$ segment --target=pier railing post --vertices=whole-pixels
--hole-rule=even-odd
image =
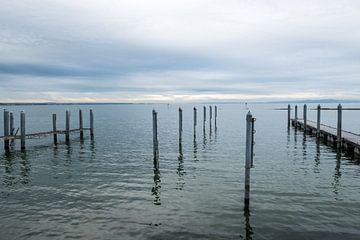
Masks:
[[[316,135],[318,139],[320,138],[320,134],[321,118],[321,106],[320,103],[317,107],[317,126]]]
[[[79,109],[79,126],[80,136],[80,140],[83,140],[83,118],[82,111],[83,110]]]
[[[94,110],[90,109],[90,134],[91,140],[94,140],[94,116],[93,111]]]
[[[9,137],[10,133],[9,116],[9,111],[5,109],[4,110],[4,137]],[[5,151],[9,151],[10,149],[10,144],[9,140],[5,138],[4,141],[4,147]]]
[[[21,150],[25,150],[26,148],[25,143],[26,131],[25,126],[26,128],[25,116],[25,112],[23,111],[21,111],[20,116],[20,125],[21,141]]]
[[[288,104],[288,109],[287,107],[288,115],[288,120],[287,125],[288,123],[288,128],[290,128],[291,123],[290,125],[291,117],[291,106],[292,105]]]
[[[66,110],[66,127],[65,140],[67,144],[70,142],[70,114],[69,110]]]
[[[57,129],[56,118],[56,114],[52,114],[52,118],[53,130],[53,137],[54,145],[57,145]]]
[[[338,113],[337,126],[337,148],[340,149],[342,148],[342,106],[340,103],[337,108]]]
[[[247,210],[249,209],[250,201],[250,176],[251,160],[252,136],[252,122],[253,120],[252,115],[249,111],[246,117],[246,143],[245,162],[245,190],[244,205],[244,209]]]
[[[303,115],[304,129],[305,135],[307,131],[307,106],[308,105],[304,104],[303,111]]]
[[[182,110],[183,109],[179,108],[179,146],[181,150],[182,144],[182,140],[183,124]]]
[[[154,165],[154,169],[158,170],[159,168],[159,157],[158,142],[158,138],[157,121],[157,113],[154,109],[152,112],[153,134],[153,152],[154,160],[153,158]]]
[[[193,126],[194,138],[195,140],[196,137],[196,133],[197,119],[197,110],[194,106],[193,110],[194,120]]]
[[[298,123],[297,125],[298,121],[298,107],[299,106],[295,105],[295,128],[297,128],[297,127]]]

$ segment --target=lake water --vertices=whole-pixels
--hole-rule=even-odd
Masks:
[[[54,148],[51,137],[27,141],[27,150],[24,154],[19,151],[19,143],[15,146],[16,150],[8,154],[3,151],[3,143],[0,144],[0,239],[219,239],[360,239],[360,169],[359,162],[343,154],[339,155],[330,147],[323,144],[317,144],[315,139],[293,129],[287,130],[287,112],[272,110],[287,105],[249,104],[250,109],[256,118],[255,129],[255,167],[251,169],[251,192],[250,215],[243,212],[245,147],[245,119],[247,111],[242,104],[218,104],[218,126],[210,132],[208,121],[204,135],[202,128],[202,105],[197,105],[199,122],[196,142],[193,137],[193,125],[192,104],[182,105],[184,121],[183,152],[179,154],[178,141],[178,105],[151,105],[41,106],[12,106],[6,107],[15,113],[16,129],[18,125],[20,109],[26,111],[28,133],[52,130],[51,113],[58,113],[58,128],[64,129],[65,109],[70,109],[72,113],[72,127],[78,127],[77,110],[81,107],[84,112],[85,127],[88,126],[88,109],[93,108],[95,117],[95,140],[91,141],[86,130],[84,142],[80,142],[77,134],[71,136],[71,145],[64,144],[63,136],[59,136],[59,145]],[[151,111],[154,107],[158,112],[160,159],[160,173],[153,171]],[[343,112],[344,129],[360,133],[360,111]],[[336,111],[325,111],[323,115],[323,123],[336,126]],[[316,120],[316,111],[309,111],[308,119]],[[3,134],[3,120],[1,116],[0,130]],[[299,117],[303,113],[299,107]],[[354,105],[344,103],[345,107]],[[309,108],[317,106],[309,104]]]

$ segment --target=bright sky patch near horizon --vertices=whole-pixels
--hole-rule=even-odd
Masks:
[[[321,98],[360,99],[360,0],[344,0],[340,1],[320,0],[286,1],[282,0],[152,0],[114,0],[100,1],[78,0],[0,0],[0,102],[45,102],[49,101],[64,102],[150,102],[215,101],[313,99]]]

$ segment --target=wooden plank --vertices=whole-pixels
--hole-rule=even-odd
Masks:
[[[34,133],[26,134],[25,137],[26,139],[30,139],[35,138],[45,137],[49,135],[58,134],[65,134],[68,132],[65,130],[58,130],[56,131],[52,131],[44,132]],[[9,140],[21,139],[21,136],[0,136],[0,139]],[[73,129],[69,130],[69,133],[75,133],[80,131],[80,129]],[[90,130],[90,128],[81,128],[84,130]]]

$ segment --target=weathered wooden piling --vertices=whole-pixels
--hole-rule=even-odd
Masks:
[[[215,106],[215,129],[217,129],[217,106]]]
[[[182,144],[182,140],[183,124],[182,110],[180,107],[179,109],[179,147],[181,148]]]
[[[194,116],[193,122],[194,120],[193,125],[194,139],[196,138],[196,133],[197,119],[197,110],[195,106],[193,109],[193,118]]]
[[[288,115],[288,128],[290,128],[291,118],[291,107],[289,103],[288,105],[288,109],[287,107]]]
[[[254,165],[254,144],[255,146],[254,138],[255,130],[254,128],[255,124],[255,120],[257,119],[253,118],[252,117],[251,128],[252,126],[251,135],[251,169]]]
[[[10,136],[13,136],[14,134],[14,129],[15,131],[14,126],[14,116],[13,112],[10,112]]]
[[[9,111],[5,109],[4,110],[4,136],[7,137],[10,135],[10,131],[9,118]],[[8,139],[5,139],[4,142],[4,149],[7,151],[11,150],[10,149],[10,143]]]
[[[52,118],[53,132],[53,137],[54,145],[57,145],[57,127],[56,118],[56,114],[52,114]]]
[[[94,116],[93,111],[94,110],[90,109],[90,134],[91,140],[94,140]]]
[[[66,110],[66,125],[65,123],[66,127],[65,140],[67,144],[70,142],[70,111],[68,110]]]
[[[153,152],[154,160],[153,158],[154,165],[154,169],[159,169],[159,155],[158,142],[158,138],[157,121],[157,113],[154,109],[152,112],[153,134]]]
[[[203,130],[205,131],[206,117],[206,108],[204,105],[203,110]]]
[[[245,162],[245,190],[244,205],[244,209],[247,210],[249,209],[250,201],[250,174],[251,162],[251,158],[252,132],[252,122],[253,120],[251,112],[249,111],[246,117],[246,143]]]
[[[298,107],[299,106],[295,105],[295,128],[297,128],[298,116]]]
[[[308,105],[304,104],[303,109],[303,115],[304,127],[304,131],[306,134],[307,130],[307,106]]]
[[[337,108],[337,114],[338,112],[337,121],[337,148],[340,149],[342,148],[342,106],[340,103]]]
[[[83,132],[83,118],[82,111],[83,110],[79,109],[79,126],[80,140],[83,140],[84,135]]]
[[[25,143],[26,131],[25,126],[26,128],[25,116],[25,112],[23,111],[21,111],[20,116],[20,126],[21,142],[21,150],[25,150],[26,148]]]
[[[212,126],[212,107],[210,104],[209,109],[209,118],[210,130]]]
[[[320,136],[320,132],[321,128],[320,130],[321,122],[321,106],[320,103],[317,107],[317,125],[316,136],[319,140]]]

